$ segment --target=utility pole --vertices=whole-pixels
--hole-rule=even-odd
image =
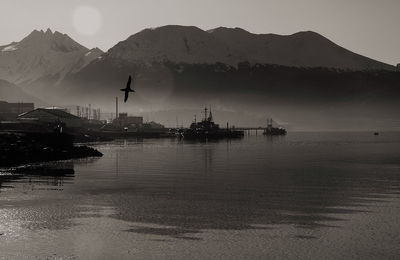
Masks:
[[[116,97],[116,119],[118,119],[118,97]]]

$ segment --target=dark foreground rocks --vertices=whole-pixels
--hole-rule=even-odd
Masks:
[[[0,132],[0,167],[7,167],[36,162],[43,162],[57,160],[63,160],[90,157],[99,157],[103,155],[98,150],[85,146],[75,146],[71,135],[59,133],[24,133]]]

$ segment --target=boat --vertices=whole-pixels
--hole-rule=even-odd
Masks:
[[[184,129],[182,128],[180,128],[176,127],[178,128],[173,128],[169,129],[168,134],[171,137],[176,137],[180,138],[184,136],[183,135]]]
[[[376,136],[379,135],[379,132],[374,132],[375,137]]]
[[[194,122],[191,123],[190,128],[183,130],[183,139],[198,139],[203,140],[212,139],[235,138],[240,138],[244,136],[244,131],[235,130],[234,128],[229,128],[228,123],[226,129],[221,129],[218,124],[214,124],[212,113],[210,108],[209,113],[207,113],[208,109],[206,107],[204,110],[204,119],[198,123],[195,116]]]
[[[273,122],[272,118],[268,118],[270,119],[267,119],[267,128],[264,130],[263,135],[271,136],[278,135],[286,135],[287,133],[286,129],[282,127],[273,127]]]

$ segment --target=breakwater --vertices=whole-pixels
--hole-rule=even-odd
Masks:
[[[90,147],[82,145],[78,146],[74,145],[74,139],[71,135],[63,133],[35,133],[13,132],[0,132],[0,167],[9,167],[28,163],[41,162],[89,157],[98,157],[103,155],[98,151]]]

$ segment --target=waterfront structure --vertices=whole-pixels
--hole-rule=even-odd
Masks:
[[[22,103],[24,102],[11,103],[4,101],[0,101],[0,121],[5,121],[14,120],[18,117],[17,116],[21,114],[29,111],[34,110],[34,103]]]
[[[239,138],[243,136],[245,132],[232,129],[229,129],[228,123],[226,129],[221,129],[218,124],[214,124],[212,113],[210,107],[209,113],[207,113],[208,109],[206,107],[204,110],[204,119],[198,123],[196,117],[192,124],[191,124],[189,129],[184,130],[182,134],[184,138],[189,139],[210,139],[233,138]]]
[[[16,118],[20,121],[27,121],[41,123],[62,123],[66,125],[64,126],[71,127],[81,127],[85,125],[86,121],[61,109],[53,108],[38,108],[20,115]]]
[[[273,122],[272,118],[268,118],[270,119],[267,119],[267,127],[264,131],[263,134],[266,135],[286,135],[287,133],[286,129],[282,127],[275,127],[273,126]]]
[[[70,107],[66,112],[74,111],[74,113],[73,114],[81,118],[87,119],[90,120],[95,120],[100,121],[101,119],[101,112],[100,108],[93,108],[90,103],[88,107],[78,105],[73,107]]]
[[[128,116],[128,114],[126,113],[119,113],[118,117],[113,120],[112,124],[121,127],[126,127],[134,125],[134,126],[138,126],[143,124],[143,117],[139,116]]]

